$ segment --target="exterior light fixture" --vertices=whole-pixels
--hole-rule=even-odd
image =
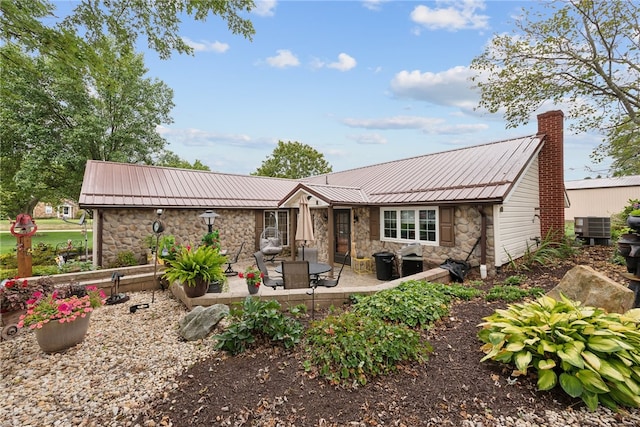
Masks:
[[[204,224],[207,225],[208,229],[208,233],[212,233],[213,229],[213,225],[216,217],[221,216],[212,210],[206,210],[203,214],[199,215],[203,220]]]

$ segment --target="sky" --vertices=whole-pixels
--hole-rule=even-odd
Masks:
[[[192,163],[198,159],[216,172],[243,174],[254,172],[281,141],[296,141],[310,146],[322,153],[335,172],[400,159],[534,134],[537,129],[535,114],[561,107],[551,105],[533,114],[529,125],[508,130],[501,115],[475,110],[480,96],[468,80],[473,74],[469,67],[473,58],[481,54],[494,34],[513,31],[513,19],[520,14],[523,7],[541,9],[541,2],[468,0],[460,1],[392,1],[378,0],[348,1],[258,0],[256,9],[246,16],[252,21],[256,31],[252,41],[231,33],[217,16],[199,24],[185,17],[180,34],[195,50],[194,56],[174,54],[169,60],[163,60],[140,44],[150,76],[164,81],[174,92],[173,123],[161,125],[158,130],[169,143],[167,148]],[[600,135],[571,134],[565,125],[565,181],[607,175],[610,162],[592,164],[589,155],[601,141]]]

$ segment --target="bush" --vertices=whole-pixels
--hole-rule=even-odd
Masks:
[[[289,349],[299,342],[303,331],[302,325],[297,321],[281,314],[281,305],[276,300],[262,301],[257,298],[247,297],[242,304],[242,308],[237,308],[237,302],[229,313],[233,323],[221,334],[214,336],[218,341],[215,348],[227,351],[234,355],[244,351],[257,340],[264,339],[280,344]]]
[[[349,313],[345,313],[337,316],[330,316],[313,324],[307,332],[305,340],[306,359],[304,365],[306,371],[316,370],[319,375],[326,378],[335,384],[349,384],[354,381],[365,385],[369,378],[397,370],[399,363],[412,360],[425,361],[432,348],[427,342],[423,342],[419,333],[403,325],[395,325],[376,318]]]
[[[354,296],[356,303],[353,309],[355,313],[404,324],[409,326],[427,328],[449,312],[448,305],[453,297],[468,299],[479,294],[481,290],[460,285],[444,285],[415,280],[401,283],[397,288],[385,290],[369,296]]]
[[[132,251],[121,251],[123,252],[118,252],[116,256],[116,260],[109,264],[108,268],[116,268],[139,265],[138,260],[135,255]]]
[[[515,365],[516,369],[512,375],[526,375],[529,369],[535,369],[538,378],[537,385],[539,390],[550,390],[559,383],[563,391],[573,397],[580,397],[590,410],[595,410],[600,403],[616,411],[619,405],[640,408],[640,309],[633,309],[623,315],[615,313],[608,314],[599,308],[585,307],[564,297],[560,301],[544,296],[533,302],[512,305],[485,318],[478,336],[484,344],[481,349],[486,354],[481,361],[492,360]]]

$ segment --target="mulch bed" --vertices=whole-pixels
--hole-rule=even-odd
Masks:
[[[563,410],[569,406],[580,407],[583,403],[566,395],[557,388],[549,392],[537,392],[534,377],[510,377],[511,369],[493,362],[478,363],[483,355],[477,338],[478,324],[495,310],[507,306],[504,302],[487,302],[482,298],[454,304],[449,315],[426,333],[434,350],[427,363],[403,366],[396,373],[375,379],[365,386],[346,388],[332,386],[322,379],[310,377],[302,368],[303,353],[298,349],[290,351],[263,346],[237,356],[213,357],[192,367],[179,378],[180,389],[170,393],[151,410],[149,417],[165,425],[182,426],[232,426],[239,425],[274,426],[309,426],[380,425],[414,426],[423,425],[458,426],[465,420],[489,420],[499,416],[512,416],[522,412],[541,414],[547,409]],[[589,265],[620,283],[626,283],[620,274],[626,268],[610,263],[613,247],[594,246],[584,248],[579,255],[556,266],[536,269],[523,273],[529,278],[522,286],[552,289],[568,270],[579,263]],[[493,278],[485,280],[482,289],[487,290],[516,272],[505,270]],[[466,280],[479,280],[472,272]]]

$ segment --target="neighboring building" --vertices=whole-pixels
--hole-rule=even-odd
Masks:
[[[410,243],[420,243],[427,268],[438,265],[449,258],[468,261],[473,265],[487,265],[489,272],[521,256],[549,232],[563,230],[565,199],[563,172],[563,112],[551,111],[538,116],[538,133],[534,135],[421,156],[298,180],[225,174],[202,171],[94,161],[87,162],[80,198],[80,208],[94,210],[94,259],[99,265],[107,264],[121,250],[144,252],[144,239],[149,235],[158,208],[162,208],[165,233],[174,235],[179,243],[197,244],[207,228],[198,216],[206,209],[213,209],[220,215],[213,226],[220,230],[222,245],[232,252],[244,241],[249,249],[241,256],[246,259],[259,248],[259,235],[266,226],[277,225],[283,234],[286,246],[293,252],[298,202],[302,196],[308,198],[314,223],[315,245],[320,259],[332,263],[347,252],[368,256],[381,251],[396,251]]]
[[[565,216],[567,220],[573,221],[575,217],[607,217],[620,212],[627,206],[630,199],[640,199],[640,175],[619,177],[588,179],[565,182],[565,187],[571,206],[565,209]]]
[[[61,204],[54,207],[50,204],[41,202],[36,205],[33,212],[33,218],[74,218],[78,211],[78,205],[76,202],[69,200],[64,200]]]

